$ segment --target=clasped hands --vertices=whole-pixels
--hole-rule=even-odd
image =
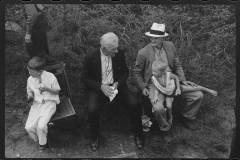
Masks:
[[[114,89],[115,91],[118,87],[118,82],[116,82],[111,86],[106,84],[102,84],[101,87],[102,92],[107,96],[109,97],[110,96],[114,93]]]

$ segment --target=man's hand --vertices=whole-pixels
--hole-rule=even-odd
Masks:
[[[112,85],[114,88],[115,91],[118,87],[119,83],[117,82],[116,82]]]
[[[31,39],[31,35],[30,34],[26,34],[25,37],[25,42],[28,43],[32,42]]]
[[[154,104],[158,102],[156,101],[159,101],[158,97],[156,95],[152,100],[151,98],[151,102]]]
[[[147,88],[144,88],[142,94],[146,96],[150,95],[149,94],[149,92]]]
[[[114,89],[111,88],[111,86],[104,84],[102,84],[101,87],[101,89],[105,95],[109,97],[109,96],[113,94]]]
[[[182,84],[187,85],[191,85],[192,87],[196,87],[198,86],[194,83],[189,81],[182,81],[181,80]]]

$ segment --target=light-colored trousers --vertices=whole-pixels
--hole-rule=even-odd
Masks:
[[[56,102],[51,100],[52,101],[45,101],[45,103],[44,104],[35,102],[33,104],[31,107],[28,118],[26,123],[25,128],[31,137],[36,143],[38,140],[40,145],[45,145],[47,142],[47,133],[48,131],[47,124],[50,120],[53,114],[55,113],[56,109]]]
[[[201,104],[203,97],[203,93],[200,91],[195,91],[193,92],[182,92],[180,96],[180,98],[187,99],[187,105],[183,107],[182,114],[185,117],[192,120],[195,119]],[[158,96],[159,101],[156,102],[158,103],[152,104],[153,108],[153,112],[158,122],[161,131],[168,131],[171,127],[166,118],[166,110],[167,110],[164,106],[165,95],[164,95],[161,93],[159,93]],[[155,97],[151,95],[151,94],[155,94],[152,92],[154,91],[150,89],[150,95],[149,97],[151,101],[151,97]]]

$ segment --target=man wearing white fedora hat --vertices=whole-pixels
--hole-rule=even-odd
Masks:
[[[156,60],[160,59],[164,61],[167,65],[166,71],[171,72],[178,76],[181,84],[195,86],[194,82],[186,81],[186,79],[181,64],[179,61],[177,53],[173,43],[169,41],[164,41],[163,38],[169,35],[166,33],[164,24],[153,23],[150,31],[144,34],[151,38],[151,42],[139,51],[138,54],[133,72],[136,79],[139,87],[141,88],[142,92],[145,96],[149,96],[149,89],[151,86],[150,82],[152,75],[152,63]],[[187,92],[180,95],[181,98],[187,99],[187,104],[183,107],[181,120],[183,125],[188,128],[194,129],[195,127],[191,121],[195,119],[199,109],[203,96],[202,91],[197,91],[195,92]],[[163,97],[159,99],[157,103],[153,104],[154,112],[158,122],[161,131],[167,131],[171,126],[166,119],[166,110],[163,104],[164,100],[164,95],[161,96]],[[162,132],[165,133],[167,132]]]

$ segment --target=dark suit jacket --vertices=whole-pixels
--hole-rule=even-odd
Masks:
[[[84,57],[83,66],[83,70],[81,75],[81,79],[84,84],[91,90],[97,91],[101,91],[102,78],[101,59],[101,55],[100,48],[97,48],[92,52],[88,54]],[[128,77],[129,73],[129,72],[128,68],[126,64],[124,52],[120,49],[118,49],[118,54],[117,52],[113,58],[112,56],[112,65],[114,82],[118,82],[119,84],[118,88],[120,88],[124,86],[126,86],[126,81]]]

